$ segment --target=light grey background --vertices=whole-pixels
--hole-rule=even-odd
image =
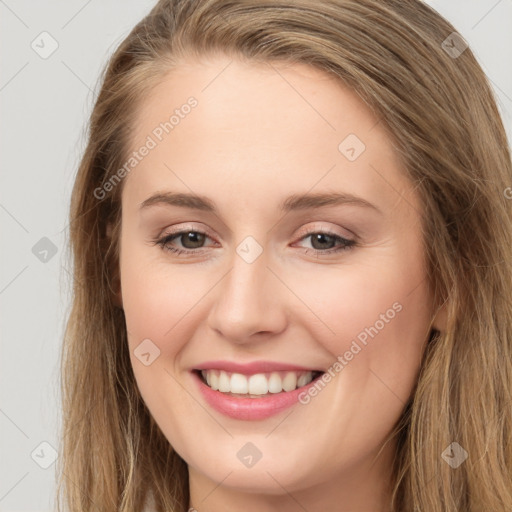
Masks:
[[[1,140],[0,224],[2,229],[2,261],[0,267],[1,347],[0,370],[0,512],[53,511],[55,475],[51,446],[58,447],[60,403],[59,382],[59,362],[62,334],[69,307],[69,295],[65,246],[69,197],[80,156],[85,144],[86,122],[92,106],[100,71],[108,57],[133,26],[154,4],[154,0],[80,0],[56,1],[0,0],[1,68],[0,74]],[[475,52],[495,88],[510,140],[512,132],[512,0],[430,0],[430,4],[453,23]],[[49,36],[39,36],[46,30],[58,44],[56,51],[45,60],[30,46],[39,44],[38,52],[50,50],[52,42]],[[50,464],[46,470],[40,466]]]

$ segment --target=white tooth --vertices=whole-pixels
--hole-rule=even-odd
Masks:
[[[232,393],[243,394],[248,394],[248,381],[246,376],[238,373],[233,373],[231,376],[230,385],[230,389]]]
[[[252,375],[249,377],[243,374],[236,373],[230,374],[224,371],[214,370],[203,370],[201,373],[210,387],[214,390],[219,390],[220,392],[250,395],[253,397],[261,396],[270,393],[279,393],[282,391],[288,392],[309,384],[313,378],[313,372],[309,371],[303,372],[272,372],[267,380],[266,374],[261,373]]]
[[[302,373],[297,380],[297,387],[301,387],[309,383],[312,379],[312,372],[304,372],[306,373]]]
[[[297,377],[295,372],[288,372],[285,376],[282,382],[282,386],[284,391],[292,391],[296,389],[297,381]]]
[[[218,390],[219,388],[219,378],[216,370],[210,370],[208,373],[210,379],[209,383],[212,389],[214,390]]]
[[[226,372],[222,371],[219,372],[218,390],[221,392],[230,392],[231,388],[230,387],[230,379]]]
[[[250,377],[248,381],[248,393],[256,395],[263,395],[268,393],[268,383],[267,379],[264,374],[255,374]]]
[[[278,393],[282,391],[282,381],[280,375],[276,372],[272,372],[269,379],[268,380],[268,389],[270,393]]]

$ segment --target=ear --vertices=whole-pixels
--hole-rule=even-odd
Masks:
[[[433,321],[432,327],[437,330],[444,333],[447,329],[447,301],[440,306],[435,314]]]
[[[119,264],[114,268],[110,269],[112,273],[112,281],[111,298],[114,305],[119,308],[123,309],[122,295],[120,277],[119,268]],[[113,227],[112,222],[108,222],[106,228],[106,232],[107,238],[111,238],[113,233]]]

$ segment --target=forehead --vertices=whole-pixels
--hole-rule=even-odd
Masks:
[[[209,59],[184,61],[168,73],[140,103],[131,148],[136,151],[144,146],[151,147],[127,175],[123,201],[140,204],[149,193],[169,189],[217,197],[219,201],[238,202],[246,209],[251,205],[260,209],[267,205],[281,203],[283,194],[303,193],[307,191],[340,191],[360,195],[379,205],[395,205],[403,194],[410,194],[411,185],[406,180],[398,156],[380,120],[355,92],[324,72],[303,64],[254,63],[222,56]]]

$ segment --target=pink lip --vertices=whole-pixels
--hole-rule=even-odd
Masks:
[[[227,361],[207,361],[193,368],[197,370],[206,370],[210,369],[223,370],[227,372],[249,375],[257,373],[263,373],[275,371],[324,371],[290,364],[267,361],[257,361],[243,364]]]
[[[297,403],[300,394],[306,392],[309,387],[314,385],[321,376],[319,376],[310,383],[293,391],[266,395],[262,398],[238,397],[232,396],[212,389],[204,383],[198,373],[193,371],[191,373],[197,384],[200,391],[208,404],[217,411],[232,418],[243,420],[261,420],[277,414]],[[282,364],[279,369],[283,369]]]

